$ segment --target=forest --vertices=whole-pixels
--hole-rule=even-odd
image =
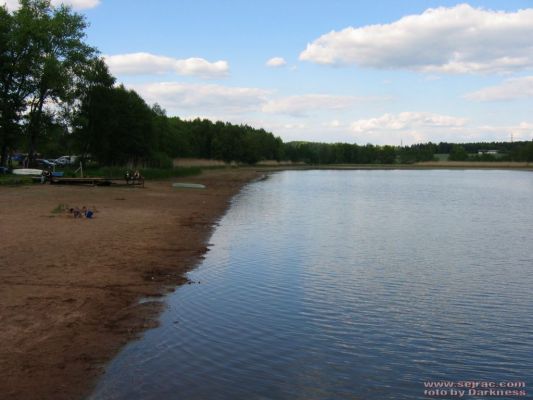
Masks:
[[[410,163],[434,160],[437,154],[449,154],[449,160],[518,161],[533,161],[533,142],[497,143],[429,143],[406,146],[380,146],[369,144],[295,142],[285,143],[270,132],[249,126],[203,119],[185,120],[167,114],[158,104],[148,105],[137,92],[117,84],[97,49],[86,43],[85,30],[87,26],[84,17],[65,6],[51,7],[49,0],[20,0],[21,8],[10,13],[5,6],[0,8],[0,167],[12,164],[14,155],[23,153],[32,165],[40,158],[54,158],[66,154],[77,154],[102,166],[132,165],[146,167],[170,168],[175,157],[189,157],[213,159],[246,164],[254,164],[263,160],[317,164],[379,164]],[[497,150],[498,155],[477,153],[482,150]]]

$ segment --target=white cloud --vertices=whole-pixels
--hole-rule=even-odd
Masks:
[[[419,15],[406,16],[391,24],[371,25],[357,28],[349,27],[341,31],[333,31],[323,35],[308,45],[300,55],[300,59],[321,64],[334,65],[354,65],[384,69],[406,69],[431,73],[478,73],[505,72],[533,67],[533,9],[526,9],[515,12],[496,11],[474,8],[466,3],[449,8],[442,7],[428,10]]]
[[[343,96],[319,94],[300,95],[290,96],[278,99],[274,99],[269,101],[264,105],[262,110],[267,113],[285,114],[297,117],[307,116],[312,112],[332,110],[338,110],[345,109],[359,102],[370,101],[374,101],[385,98],[362,97],[350,96]]]
[[[421,142],[438,142],[442,141],[455,142],[500,141],[509,140],[512,133],[514,140],[533,140],[533,123],[523,122],[513,125],[478,125],[464,118],[425,112],[403,112],[398,114],[385,114],[376,118],[358,120],[353,122],[350,127],[352,138],[358,143],[391,144],[399,144],[401,140],[406,145]]]
[[[168,110],[170,115],[182,115],[185,111],[200,115],[212,115],[216,113],[225,113],[240,114],[257,110],[266,100],[269,91],[255,88],[232,87],[210,84],[189,84],[170,82],[163,82],[161,83],[130,85],[129,86],[139,92],[148,103],[158,103],[164,108]]]
[[[376,118],[357,120],[351,124],[351,129],[355,132],[371,132],[381,130],[393,131],[417,128],[438,127],[444,127],[451,128],[465,126],[466,119],[426,112],[403,112],[398,114],[385,114]]]
[[[204,78],[212,78],[223,77],[227,75],[229,71],[229,64],[225,61],[210,62],[202,58],[175,59],[170,57],[154,55],[149,53],[140,52],[119,55],[105,56],[105,60],[113,74],[131,75],[176,73],[182,75],[192,75]]]
[[[273,57],[266,62],[266,66],[275,68],[277,67],[281,67],[286,65],[286,61],[284,58],[280,57]]]
[[[62,4],[70,6],[74,9],[78,10],[87,9],[93,8],[99,5],[101,2],[100,0],[52,0],[51,3],[54,6],[58,6]],[[19,8],[19,0],[4,0],[6,1],[0,2],[0,4],[5,4],[9,10],[15,10]]]
[[[100,0],[52,0],[52,5],[56,6],[62,4],[73,7],[75,9],[88,9],[93,8],[99,5],[100,4]]]
[[[369,143],[380,145],[400,145],[403,141],[404,145],[428,142],[437,143],[441,141],[456,142],[501,141],[509,141],[512,134],[515,141],[533,139],[533,122],[523,122],[507,125],[482,125],[460,118],[420,112],[393,114],[388,117],[381,120],[390,122],[382,127],[376,125],[362,129],[353,130],[354,125],[359,128],[362,120],[356,121],[351,125],[341,120],[334,120],[322,122],[315,121],[304,124],[295,124],[278,117],[274,120],[264,119],[255,121],[254,126],[261,126],[282,137],[284,141],[299,140],[307,140],[333,143],[338,142],[356,143],[362,145]],[[391,123],[395,118],[402,121],[398,124]],[[386,128],[390,125],[396,129]]]
[[[326,122],[323,122],[322,125],[323,127],[330,128],[338,128],[344,125],[338,120],[336,119]]]
[[[498,85],[481,89],[475,92],[469,93],[464,96],[467,99],[477,101],[502,101],[526,98],[533,98],[533,76],[528,76],[519,78],[509,79]]]
[[[428,141],[437,138],[437,140],[446,140],[460,132],[464,134],[464,129],[467,122],[466,118],[461,118],[433,113],[427,112],[404,112],[397,114],[385,114],[379,117],[367,119],[362,119],[355,121],[350,125],[350,129],[359,143],[396,144],[401,140],[406,144]]]
[[[158,103],[169,111],[169,115],[183,115],[184,111],[191,112],[195,115],[220,115],[224,113],[230,113],[234,116],[252,113],[268,115],[287,115],[291,117],[301,117],[316,116],[328,111],[344,110],[360,102],[381,100],[386,98],[368,97],[340,96],[321,94],[309,94],[275,98],[273,90],[248,87],[235,87],[213,84],[195,84],[172,82],[160,82],[158,83],[134,84],[127,85],[131,88],[139,92],[148,103]]]

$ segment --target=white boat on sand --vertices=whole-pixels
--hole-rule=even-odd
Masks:
[[[43,170],[39,169],[22,168],[20,169],[16,169],[12,170],[12,173],[18,175],[42,175]]]
[[[206,188],[206,186],[202,184],[190,183],[173,183],[172,186],[176,188],[181,188],[198,189],[202,189]]]

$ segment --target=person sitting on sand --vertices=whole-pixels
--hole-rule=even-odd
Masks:
[[[79,208],[77,207],[73,208],[70,208],[69,210],[71,214],[72,214],[74,218],[81,218],[82,216],[82,214]]]
[[[94,213],[89,209],[83,205],[82,212],[85,217],[86,218],[91,219]]]
[[[132,176],[132,184],[135,184],[144,186],[144,178],[139,171],[140,170],[135,170],[135,171]]]

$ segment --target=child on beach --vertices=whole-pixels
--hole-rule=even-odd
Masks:
[[[95,212],[85,206],[83,206],[81,210],[78,207],[70,208],[69,211],[73,216],[75,218],[80,218],[84,217],[88,219],[92,219]]]
[[[81,218],[82,216],[82,214],[79,208],[77,207],[73,207],[75,208],[70,208],[69,211],[73,216],[75,218]]]
[[[91,219],[94,213],[89,209],[87,207],[83,206],[82,211],[83,214],[86,218]]]

